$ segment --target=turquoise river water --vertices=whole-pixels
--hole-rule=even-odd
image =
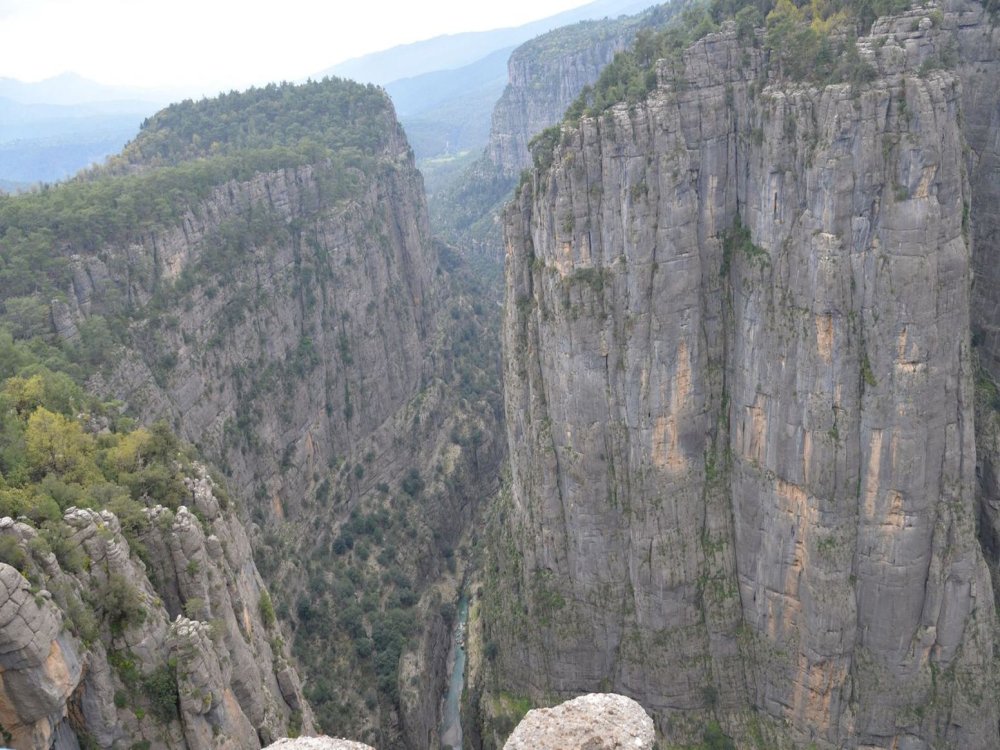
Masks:
[[[460,711],[466,660],[465,635],[468,617],[469,605],[467,598],[463,593],[458,603],[455,627],[449,660],[451,667],[449,678],[448,691],[444,699],[441,715],[441,740],[442,748],[462,749],[463,743]]]

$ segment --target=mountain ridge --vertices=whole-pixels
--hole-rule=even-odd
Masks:
[[[555,27],[580,20],[612,14],[619,15],[649,7],[649,0],[597,0],[583,6],[519,26],[496,30],[444,35],[353,58],[325,69],[317,75],[339,75],[371,83],[384,84],[435,70],[463,67],[501,48],[514,46]]]

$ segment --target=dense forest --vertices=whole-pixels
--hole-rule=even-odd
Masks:
[[[401,137],[392,120],[391,104],[381,89],[336,79],[329,79],[300,86],[275,85],[197,102],[187,101],[173,105],[149,119],[122,155],[71,180],[19,196],[0,195],[0,296],[5,324],[17,340],[51,334],[49,304],[54,300],[67,300],[72,281],[71,257],[99,253],[106,245],[139,242],[157,230],[178,223],[219,187],[230,181],[247,181],[257,174],[312,164],[320,193],[316,200],[332,206],[356,193],[365,180],[378,171],[376,155],[389,139]],[[210,245],[216,249],[203,257],[199,268],[191,267],[173,285],[150,279],[155,292],[167,300],[196,283],[199,272],[231,265],[255,239],[289,231],[287,225],[261,213],[228,225]],[[82,324],[80,340],[69,344],[68,358],[84,369],[101,363],[115,343],[123,343],[128,321],[141,314],[134,300],[124,295],[107,300]]]

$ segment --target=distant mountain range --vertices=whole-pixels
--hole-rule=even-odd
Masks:
[[[180,92],[175,90],[159,90],[105,85],[82,77],[74,73],[67,72],[38,82],[25,82],[10,78],[0,77],[0,98],[23,104],[37,104],[70,106],[81,105],[93,105],[97,103],[124,105],[128,104],[161,105],[177,98]]]
[[[42,182],[52,182],[64,179],[120,150],[137,132],[142,121],[170,100],[170,92],[135,89],[107,86],[69,72],[40,82],[30,83],[0,77],[0,190],[15,191]]]
[[[633,14],[653,4],[650,0],[597,0],[586,5],[517,27],[441,36],[348,60],[320,72],[315,78],[330,75],[383,85],[392,98],[418,159],[433,159],[481,150],[488,139],[491,111],[507,83],[507,57],[517,45],[555,28],[584,20]],[[0,190],[12,191],[38,183],[59,181],[117,152],[137,134],[142,121],[167,104],[189,96],[185,91],[128,88],[104,85],[71,73],[66,73],[34,84],[0,77]]]
[[[512,48],[532,38],[558,27],[582,21],[636,13],[658,3],[653,0],[596,0],[590,3],[543,19],[519,26],[487,31],[444,35],[346,60],[323,71],[318,76],[333,75],[384,85],[432,71],[461,68],[504,48]]]
[[[383,85],[392,98],[399,118],[419,160],[437,159],[481,150],[488,141],[492,109],[507,85],[507,59],[518,45],[554,29],[583,21],[634,14],[656,4],[650,0],[597,0],[586,5],[517,27],[441,36],[351,59],[323,71],[320,75],[335,75]],[[426,173],[435,167],[424,162],[421,168]]]
[[[479,149],[487,142],[490,128],[490,118],[493,107],[503,92],[508,80],[507,61],[514,48],[504,47],[470,64],[456,69],[434,71],[388,83],[384,87],[391,97],[411,145],[419,158],[458,153],[471,149]]]

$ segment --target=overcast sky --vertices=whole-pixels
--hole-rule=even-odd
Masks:
[[[584,4],[588,0],[392,0],[273,0],[267,4],[253,0],[25,0],[0,0],[0,76],[35,81],[69,71],[106,84],[152,87],[196,86],[219,90],[305,77],[351,57],[442,34],[518,25]]]

